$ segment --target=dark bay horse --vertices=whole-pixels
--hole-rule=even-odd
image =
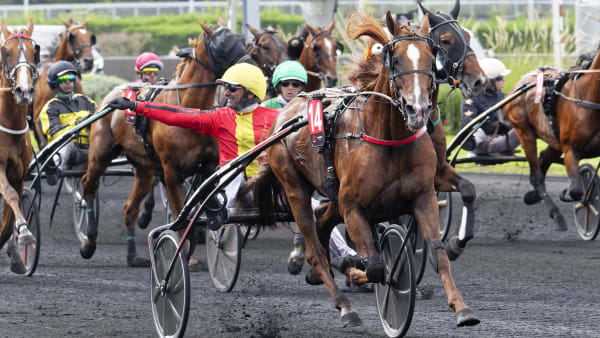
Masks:
[[[545,187],[545,176],[550,165],[554,162],[560,162],[561,154],[564,154],[564,163],[569,181],[569,189],[563,192],[561,199],[567,201],[580,201],[583,193],[579,172],[579,160],[600,156],[600,47],[596,52],[587,68],[578,66],[566,71],[556,70],[544,70],[544,78],[550,82],[564,75],[564,85],[559,89],[553,87],[549,90],[555,91],[555,117],[551,119],[552,114],[546,115],[542,107],[542,102],[536,103],[535,86],[503,107],[505,116],[514,127],[524,150],[530,167],[530,182],[535,190],[526,193],[524,200],[528,204],[533,204],[543,200],[559,231],[567,231],[566,221],[548,194]],[[536,73],[532,72],[523,76],[515,87],[536,82]],[[538,159],[536,138],[544,140],[548,145]],[[557,126],[555,131],[551,126],[552,122]],[[545,94],[549,87],[544,87],[543,92]]]
[[[141,200],[151,189],[154,175],[158,167],[165,184],[173,214],[177,216],[183,205],[181,185],[185,178],[197,172],[204,174],[212,173],[218,161],[216,146],[213,139],[190,130],[166,125],[150,119],[146,136],[152,155],[148,154],[131,125],[127,124],[122,111],[115,111],[92,125],[90,133],[90,146],[87,172],[82,179],[85,200],[89,203],[93,202],[100,178],[112,158],[122,151],[135,168],[135,183],[129,198],[124,207],[125,227],[134,230]],[[221,76],[227,68],[245,55],[246,46],[244,37],[225,28],[214,29],[201,23],[205,35],[200,35],[194,46],[194,52],[188,56],[178,65],[175,77],[153,101],[192,108],[212,109],[216,87],[215,80]],[[95,241],[83,241],[80,251],[84,258],[91,258],[95,249]],[[123,95],[123,86],[115,89],[105,97],[99,107],[102,107],[114,98]],[[96,229],[90,226],[94,239]]]
[[[374,224],[406,213],[414,215],[419,224],[421,233],[431,244],[431,258],[435,271],[439,272],[448,297],[448,304],[456,315],[457,325],[476,325],[479,321],[464,302],[450,272],[450,263],[440,239],[438,208],[434,184],[437,162],[435,150],[426,130],[426,124],[432,109],[431,95],[434,87],[433,58],[427,37],[429,29],[429,18],[425,15],[417,32],[399,26],[388,11],[386,18],[387,27],[394,37],[390,39],[373,17],[357,13],[348,20],[346,32],[351,40],[366,35],[383,46],[383,67],[375,80],[361,90],[376,92],[384,95],[364,94],[344,104],[348,106],[337,119],[335,135],[352,135],[356,137],[336,138],[333,161],[339,182],[338,203],[330,202],[315,209],[316,225],[313,219],[310,198],[315,189],[325,195],[324,185],[327,175],[325,159],[310,143],[308,128],[301,129],[267,150],[267,163],[251,183],[263,215],[269,215],[282,188],[285,192],[289,206],[306,242],[307,260],[334,300],[334,305],[341,313],[343,325],[358,326],[361,322],[346,296],[339,290],[332,277],[329,259],[329,239],[332,228],[342,221],[363,257],[368,257],[366,272],[352,267],[344,272],[358,285],[366,282],[381,283],[384,279],[385,268],[372,233]],[[296,115],[307,115],[307,98],[299,97],[290,102],[281,112],[273,125],[273,131]],[[368,64],[371,60],[363,60],[354,71],[356,76],[371,68]],[[330,111],[341,101],[338,99],[326,109]]]
[[[438,82],[445,82],[454,87],[459,85],[465,97],[481,94],[487,81],[485,74],[479,65],[476,57],[469,45],[469,36],[460,26],[457,21],[460,8],[459,0],[456,0],[454,6],[449,15],[444,13],[435,14],[423,7],[419,0],[418,3],[423,12],[428,14],[430,22],[430,37],[437,46],[438,50],[436,58],[436,75]],[[458,236],[454,236],[449,239],[446,249],[451,260],[455,260],[463,251],[468,241],[473,237],[474,219],[474,202],[476,195],[475,186],[469,181],[458,175],[453,167],[446,160],[447,156],[446,136],[441,122],[440,110],[435,108],[431,115],[430,119],[434,128],[430,133],[436,152],[438,163],[435,181],[436,191],[451,192],[456,191],[460,192],[463,203],[463,221]],[[432,99],[434,107],[438,106],[439,85],[434,91]]]
[[[253,35],[254,37],[252,44],[248,44],[247,54],[251,56],[265,75],[267,79],[267,97],[269,98],[277,96],[277,93],[271,82],[274,70],[281,62],[288,60],[287,49],[287,45],[279,36],[276,31],[271,29],[259,30],[247,24],[246,26]]]
[[[32,156],[32,148],[27,120],[28,108],[33,101],[35,81],[37,77],[36,62],[39,57],[39,50],[31,38],[34,27],[31,18],[27,24],[26,28],[11,33],[7,28],[5,21],[1,20],[0,37],[1,58],[2,68],[0,74],[0,194],[4,199],[2,223],[0,230],[0,249],[10,239],[13,232],[17,233],[19,245],[37,245],[34,238],[27,227],[27,222],[20,208],[20,197],[22,193],[24,181]],[[10,241],[8,247],[8,253],[11,257],[11,271],[21,274],[25,273],[25,267],[16,249],[14,241]]]
[[[327,28],[313,28],[305,22],[305,27],[309,33],[304,43],[302,51],[298,60],[304,67],[307,71],[308,75],[307,85],[304,91],[309,92],[321,88],[321,81],[327,87],[334,87],[338,81],[337,66],[337,53],[339,49],[338,44],[332,35],[336,20],[332,20]]]
[[[96,42],[96,36],[86,29],[88,21],[86,21],[81,24],[63,21],[66,31],[62,36],[53,58],[52,62],[62,60],[71,62],[78,66],[81,72],[91,71],[93,65],[92,47]],[[37,81],[35,89],[36,94],[33,109],[33,121],[38,121],[39,115],[45,103],[56,95],[47,84],[47,74],[51,63],[47,63],[40,67],[40,81]],[[45,145],[46,141],[37,122],[35,124],[36,137],[40,142],[40,146]],[[80,80],[76,79],[74,91],[77,93],[83,93],[83,89]]]

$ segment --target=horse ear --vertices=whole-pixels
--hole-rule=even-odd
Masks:
[[[308,30],[311,35],[313,35],[313,36],[318,34],[318,32],[316,32],[316,30],[307,23],[305,21],[305,26],[307,30]]]
[[[460,0],[456,0],[454,6],[454,7],[450,12],[450,16],[451,14],[452,18],[457,19],[460,9]]]
[[[332,32],[335,26],[335,19],[336,18],[332,19],[329,25],[326,30],[327,34],[330,35],[331,35]]]
[[[10,36],[10,32],[8,30],[6,23],[4,19],[2,19],[1,26],[1,32],[3,36],[2,41],[2,45],[4,42],[4,40]]]
[[[197,20],[197,21],[201,26],[204,31],[208,37],[210,37],[214,34],[214,30],[212,28]]]
[[[432,12],[428,10],[422,5],[421,0],[418,0],[418,4],[420,9],[421,9],[424,14],[428,14],[429,16],[429,21],[431,25],[435,25],[444,20]]]
[[[67,29],[71,26],[71,24],[63,20],[62,21],[62,22]]]
[[[422,19],[419,30],[420,35],[423,36],[427,36],[429,33],[430,24],[429,22],[429,18],[428,14],[425,14]]]
[[[400,28],[395,20],[392,15],[390,11],[388,10],[386,14],[386,24],[388,29],[393,36],[395,36],[400,33]]]
[[[32,19],[30,18],[27,23],[26,31],[27,35],[31,36],[33,31],[34,26],[33,23]]]
[[[249,24],[246,24],[246,26],[251,33],[252,33],[257,40],[260,35],[261,35],[261,32],[254,28]]]
[[[221,27],[227,27],[227,23],[226,21],[220,13],[217,21],[217,25]]]
[[[89,20],[85,20],[81,25],[81,26],[86,27],[87,27],[87,23],[88,25]]]

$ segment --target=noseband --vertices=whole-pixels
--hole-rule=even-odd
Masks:
[[[35,46],[36,44],[29,35],[21,34],[10,35],[5,41],[4,44],[0,49],[0,51],[2,58],[2,69],[9,83],[13,95],[15,94],[16,84],[16,71],[21,67],[25,67],[29,70],[32,79],[32,83],[34,83],[38,77],[38,72],[36,66],[26,61],[21,61],[21,57],[27,60],[23,44],[23,39],[30,40]],[[17,59],[17,63],[11,66],[8,66],[6,58],[6,42],[12,39],[18,39],[19,53]]]
[[[441,22],[430,29],[430,37],[434,36],[436,30],[445,25],[448,25],[455,32],[454,36],[458,36],[463,47],[462,55],[456,60],[452,60],[448,57],[450,56],[447,50],[439,45],[433,38],[431,40],[433,44],[432,49],[437,49],[437,53],[444,53],[447,60],[442,72],[440,72],[445,78],[454,80],[464,72],[464,60],[468,57],[475,54],[469,45],[464,32],[460,27],[457,20],[452,19],[447,21]],[[446,66],[450,64],[452,68],[448,71]],[[454,87],[454,81],[449,81],[450,85]]]

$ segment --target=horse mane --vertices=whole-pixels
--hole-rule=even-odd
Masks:
[[[572,69],[589,69],[590,66],[594,58],[598,53],[598,50],[600,50],[600,43],[599,46],[594,50],[596,51],[592,51],[579,55],[576,61],[575,66],[572,67]]]
[[[386,30],[382,28],[380,23],[373,17],[365,13],[353,13],[347,22],[346,33],[350,40],[355,40],[362,36],[367,36],[371,38],[367,44],[371,48],[376,42],[384,45],[389,42],[389,36]],[[355,64],[348,78],[354,87],[364,90],[372,90],[375,86],[377,78],[381,72],[383,67],[380,56],[371,56],[368,58],[363,58],[360,60],[355,60]],[[403,34],[407,35],[414,34],[407,25],[400,26]]]

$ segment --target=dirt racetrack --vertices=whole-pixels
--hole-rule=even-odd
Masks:
[[[581,241],[574,226],[571,205],[558,202],[570,226],[567,233],[556,233],[543,205],[525,206],[521,197],[529,189],[528,176],[474,175],[464,175],[476,184],[478,195],[476,206],[476,236],[462,257],[451,265],[455,281],[465,300],[480,316],[481,324],[472,328],[456,328],[439,277],[428,267],[421,285],[428,297],[417,301],[408,337],[600,337],[600,293],[597,288],[600,277],[600,243]],[[3,249],[0,258],[0,337],[156,337],[150,303],[150,282],[148,269],[133,269],[125,266],[126,251],[122,221],[122,205],[132,185],[131,178],[123,178],[114,185],[101,188],[101,208],[98,249],[91,260],[81,259],[71,224],[71,208],[69,196],[64,193],[51,231],[47,225],[53,195],[46,185],[42,210],[42,240],[40,264],[33,277],[18,276],[8,270],[8,259]],[[264,230],[244,247],[240,275],[233,292],[225,294],[215,291],[206,271],[191,272],[192,298],[186,337],[380,337],[384,335],[378,318],[374,294],[348,293],[363,322],[360,328],[342,328],[340,318],[325,287],[306,285],[303,274],[294,277],[288,273],[285,264],[293,238],[287,229]],[[548,192],[556,199],[560,190],[567,186],[566,178],[548,178]],[[138,231],[138,254],[148,256],[144,232]],[[460,204],[458,195],[454,195],[454,232],[457,227]],[[164,217],[158,202],[152,225],[162,224]],[[204,246],[200,246],[194,255],[204,261]],[[344,278],[337,272],[336,281],[345,290]]]

